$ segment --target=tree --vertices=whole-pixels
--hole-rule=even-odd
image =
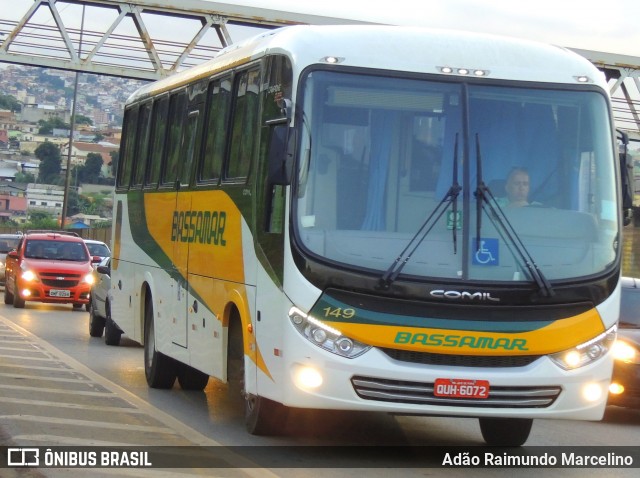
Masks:
[[[34,174],[28,172],[24,173],[22,172],[18,172],[20,173],[16,173],[14,180],[17,183],[26,184],[30,183],[34,183],[36,179]]]
[[[29,214],[28,222],[25,225],[25,229],[58,229],[59,225],[57,219],[51,216],[49,213],[41,211],[34,211]]]
[[[74,120],[76,124],[85,124],[91,126],[93,125],[93,121],[88,117],[84,115],[76,115]]]
[[[5,109],[9,110],[13,112],[20,112],[22,106],[20,102],[16,98],[11,95],[0,94],[0,109]]]
[[[99,179],[101,175],[101,169],[104,163],[103,159],[101,154],[97,153],[88,153],[85,163],[84,168],[84,181],[90,183],[98,183]]]
[[[54,128],[70,130],[70,125],[66,123],[58,116],[54,116],[46,120],[39,120],[38,123],[40,127],[39,130],[39,134],[51,134]]]
[[[39,181],[45,183],[56,184],[60,181],[61,163],[62,163],[60,150],[58,146],[50,142],[45,142],[38,146],[35,151],[35,156],[40,160],[39,173]]]

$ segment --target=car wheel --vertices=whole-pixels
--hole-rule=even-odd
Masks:
[[[4,302],[6,305],[10,305],[13,304],[14,297],[13,294],[8,291],[8,287],[5,283],[4,296]]]
[[[108,301],[105,305],[106,316],[105,323],[105,344],[113,346],[118,346],[120,343],[122,332],[118,327],[111,317],[109,304]]]
[[[93,305],[93,302],[91,302],[89,312],[89,333],[91,337],[102,337],[104,331],[105,325],[105,318],[98,316]]]
[[[145,318],[144,341],[145,377],[150,388],[168,389],[172,388],[177,376],[177,362],[173,359],[157,351],[155,347],[155,339],[153,311],[153,307],[150,295],[145,302]]]
[[[21,298],[18,294],[15,294],[13,298],[13,304],[14,308],[24,308],[25,306],[25,300]]]
[[[181,364],[178,366],[177,377],[178,381],[182,389],[187,390],[202,391],[206,386],[210,376],[186,364]]]
[[[533,423],[533,419],[516,418],[479,418],[480,427],[483,438],[488,445],[493,446],[513,447],[523,445],[528,439]]]

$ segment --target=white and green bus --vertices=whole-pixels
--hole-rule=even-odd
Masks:
[[[487,444],[519,445],[527,441],[534,418],[597,420],[603,416],[613,362],[610,351],[618,319],[622,213],[615,134],[605,78],[589,61],[565,49],[533,42],[468,33],[383,26],[295,26],[274,30],[222,51],[215,59],[141,88],[127,101],[115,196],[110,330],[144,344],[146,378],[151,387],[202,389],[211,377],[230,384],[245,405],[247,430],[258,435],[279,432],[289,408],[377,411],[394,414],[476,417]],[[520,173],[518,187],[526,189],[518,207],[509,201],[512,173]]]

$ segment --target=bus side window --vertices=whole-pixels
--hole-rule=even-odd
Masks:
[[[171,95],[170,99],[169,114],[169,120],[167,154],[165,161],[162,177],[162,184],[173,185],[178,178],[179,165],[180,165],[183,142],[183,133],[186,117],[185,113],[186,107],[186,93],[184,90]]]
[[[136,140],[133,170],[134,172],[132,183],[132,186],[140,186],[143,182],[146,166],[149,148],[148,140],[149,138],[149,125],[151,117],[151,102],[148,102],[140,107],[138,125],[138,132]]]
[[[214,79],[210,84],[206,109],[206,120],[204,153],[200,167],[198,177],[199,181],[208,182],[216,182],[220,177],[227,139],[227,125],[231,95],[231,83],[230,78]]]
[[[181,162],[180,184],[187,187],[190,183],[192,168],[194,161],[194,156],[197,154],[196,149],[196,140],[198,129],[199,110],[196,110],[189,113],[185,127],[184,138],[184,145],[186,148],[184,158]]]
[[[225,177],[229,179],[244,178],[248,176],[251,164],[251,160],[258,135],[258,111],[259,103],[258,99],[260,75],[260,67],[240,72],[236,85],[236,92],[233,123],[232,125],[230,153],[227,164]]]
[[[164,96],[154,102],[152,117],[152,123],[151,127],[152,135],[150,139],[150,143],[151,151],[144,185],[154,187],[158,184],[160,175],[160,168],[165,149],[166,138],[166,134],[169,100],[168,96]]]
[[[136,128],[138,121],[138,108],[134,106],[134,107],[126,111],[124,119],[125,130],[123,136],[123,143],[122,154],[120,160],[120,165],[118,169],[117,184],[117,189],[127,189],[130,183],[132,167],[134,155],[136,132]]]

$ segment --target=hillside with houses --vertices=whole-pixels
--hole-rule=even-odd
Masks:
[[[22,227],[38,225],[42,222],[59,225],[63,207],[67,165],[69,163],[69,189],[65,228],[82,228],[108,224],[110,220],[115,167],[118,159],[123,108],[126,100],[143,82],[127,79],[79,73],[74,123],[72,128],[74,72],[14,65],[3,65],[0,69],[0,226]]]

